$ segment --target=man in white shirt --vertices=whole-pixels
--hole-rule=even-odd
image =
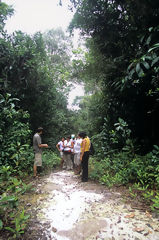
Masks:
[[[73,166],[71,158],[72,151],[73,147],[73,142],[72,144],[71,138],[69,135],[66,140],[64,142],[64,163],[66,166],[66,170],[72,170],[73,168]]]
[[[80,157],[81,147],[82,139],[78,136],[76,140],[75,139],[74,150],[74,158],[75,170],[75,174],[79,174],[81,170],[81,164]]]
[[[61,159],[60,167],[62,168],[63,166],[64,160],[63,155],[64,143],[65,139],[63,138],[62,137],[61,141],[58,142],[56,146],[56,147],[60,153]]]

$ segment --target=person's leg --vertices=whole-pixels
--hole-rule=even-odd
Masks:
[[[64,162],[63,158],[61,158],[60,167],[61,168],[63,168],[63,164]]]
[[[36,159],[36,152],[34,155],[34,159],[33,172],[33,176],[36,177],[37,176],[37,172]]]
[[[70,169],[69,168],[69,163],[68,160],[69,162],[68,155],[70,154],[66,153],[65,154],[65,158],[66,170]]]
[[[89,153],[87,152],[85,152],[82,159],[82,171],[83,169],[82,174],[82,181],[84,182],[88,181],[88,163]]]
[[[77,174],[77,153],[75,153],[74,156],[74,173]]]
[[[86,159],[82,161],[82,180],[83,182],[88,181],[88,160]]]
[[[79,175],[81,171],[81,166],[80,155],[80,151],[77,155],[77,164],[78,168],[77,166],[78,172]]]
[[[63,156],[61,158],[60,167],[63,168],[64,161]]]
[[[42,154],[41,153],[37,153],[35,154],[34,165],[33,169],[34,173],[34,177],[38,176],[37,175],[37,166],[41,167],[42,165]]]
[[[63,154],[64,156],[63,152],[60,152],[61,160],[60,164],[60,168],[63,168],[64,158]]]
[[[37,166],[34,164],[33,168],[34,176],[35,178],[37,175]]]
[[[71,164],[74,170],[75,165],[74,162],[74,153],[71,153],[71,158],[72,164]]]
[[[37,173],[38,175],[42,174],[42,166],[37,166]]]
[[[77,168],[77,175],[80,174],[81,170],[81,165],[78,165]]]
[[[69,152],[67,155],[67,170],[72,170],[73,168],[72,159],[71,158],[71,154]]]
[[[81,170],[81,165],[80,156],[80,152],[78,153],[76,153],[76,174],[79,174]]]
[[[63,169],[66,169],[67,167],[67,156],[65,152],[63,155]]]

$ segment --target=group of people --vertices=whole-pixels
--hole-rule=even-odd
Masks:
[[[88,167],[89,151],[91,143],[89,138],[85,132],[80,132],[77,137],[73,136],[69,136],[65,139],[66,138],[63,138],[58,142],[56,146],[61,156],[61,168],[68,170],[74,170],[75,175],[76,174],[80,174],[81,170],[82,172],[82,181],[87,183],[88,179]],[[48,148],[48,144],[42,144],[41,139],[41,135],[43,132],[43,127],[39,127],[33,137],[33,147],[35,155],[34,162],[33,173],[34,171],[34,177],[37,177],[37,167],[41,167],[42,165],[42,148]]]
[[[80,132],[76,138],[73,136],[68,136],[65,141],[65,138],[62,138],[61,141],[58,142],[56,146],[59,152],[60,152],[61,160],[61,168],[68,170],[74,170],[74,173],[79,175],[82,170],[82,180],[83,182],[87,182],[88,180],[88,164],[89,154],[90,144],[90,140],[86,133],[84,132]]]

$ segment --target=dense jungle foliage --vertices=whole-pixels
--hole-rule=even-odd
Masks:
[[[4,30],[5,22],[9,16],[13,14],[14,10],[9,6],[4,3],[0,2],[0,229],[10,231],[14,238],[18,239],[24,231],[29,216],[25,212],[19,205],[19,199],[25,192],[32,189],[31,185],[25,183],[25,180],[32,176],[34,156],[32,146],[32,138],[38,126],[43,126],[44,130],[44,135],[41,140],[48,143],[49,147],[43,154],[43,169],[47,170],[56,167],[59,163],[60,158],[55,151],[55,146],[61,137],[70,134],[74,131],[72,121],[72,111],[67,109],[67,99],[70,87],[71,69],[70,53],[71,51],[71,39],[65,35],[62,29],[52,29],[47,32],[43,33],[38,32],[31,36],[20,31],[15,32],[10,35]]]
[[[10,35],[4,30],[5,22],[14,12],[13,8],[0,1],[0,155],[0,229],[11,232],[14,238],[18,239],[24,231],[29,216],[25,213],[24,209],[18,209],[20,195],[32,190],[31,184],[26,184],[24,180],[32,171],[33,158],[32,145],[32,137],[37,127],[42,126],[45,131],[42,140],[50,146],[49,150],[44,151],[43,168],[50,169],[59,165],[59,159],[54,147],[61,137],[73,133],[77,134],[81,130],[86,131],[91,138],[95,148],[95,154],[90,160],[90,177],[109,187],[122,184],[128,186],[132,197],[140,193],[147,203],[151,206],[152,210],[159,211],[159,129],[158,125],[159,117],[159,2],[155,0],[151,1],[109,0],[70,0],[70,9],[74,8],[75,14],[69,28],[71,33],[76,28],[80,29],[82,37],[85,41],[85,46],[75,50],[72,45],[71,38],[60,29],[52,29],[42,34],[38,32],[31,36],[20,31],[15,32]],[[85,90],[85,96],[76,98],[73,104],[80,108],[74,111],[67,109],[69,91],[72,83],[83,83]]]
[[[159,129],[158,125],[159,119],[159,14],[159,2],[156,0],[152,1],[106,0],[84,0],[71,0],[72,5],[75,9],[75,15],[69,27],[71,32],[78,27],[85,39],[86,43],[87,51],[83,52],[83,60],[74,59],[74,74],[78,81],[84,82],[87,95],[82,99],[77,98],[75,102],[81,109],[77,112],[78,122],[82,122],[84,128],[88,130],[96,149],[96,156],[92,159],[91,173],[91,177],[108,186],[119,185],[123,184],[127,185],[131,184],[130,189],[132,196],[135,196],[134,190],[140,192],[153,209],[159,210],[159,196],[158,192],[159,176]]]

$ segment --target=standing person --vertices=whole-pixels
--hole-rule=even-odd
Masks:
[[[72,170],[73,168],[73,166],[71,158],[72,151],[73,145],[71,141],[70,136],[68,136],[66,140],[64,142],[64,153],[63,151],[64,155],[64,164],[66,165],[66,169],[68,170]]]
[[[61,159],[60,167],[62,168],[63,166],[64,161],[63,156],[64,143],[65,139],[63,138],[62,137],[61,141],[58,142],[56,146],[56,147],[60,153]]]
[[[72,146],[71,153],[72,151],[71,158],[73,166],[73,170],[75,168],[74,157],[74,148],[75,140],[75,136],[73,133],[71,136],[71,144]]]
[[[80,134],[79,132],[79,137],[83,138],[82,139],[81,150],[80,159],[82,167],[82,182],[87,182],[88,180],[88,166],[89,154],[90,144],[90,140],[85,132],[81,132]]]
[[[33,171],[34,173],[34,177],[37,177],[37,167],[42,166],[42,148],[48,147],[48,144],[42,144],[41,141],[41,135],[43,132],[43,128],[41,127],[39,127],[33,137],[33,148],[35,156],[34,161]]]
[[[75,171],[74,170],[75,174],[79,174],[81,170],[81,163],[80,158],[81,146],[82,140],[78,135],[75,141],[74,148],[74,157]]]

